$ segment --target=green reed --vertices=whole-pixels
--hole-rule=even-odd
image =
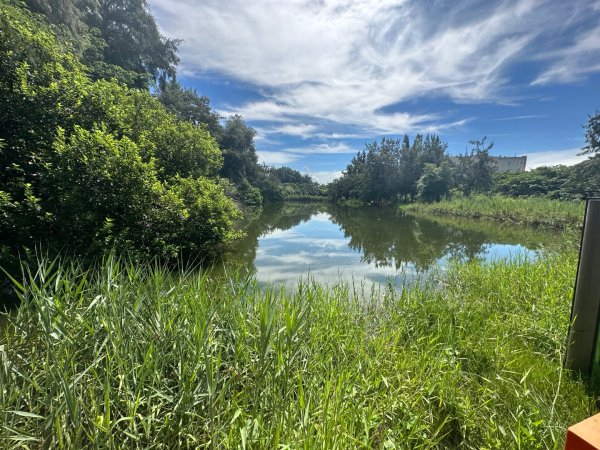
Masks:
[[[583,382],[562,368],[576,260],[571,254],[534,261],[499,262],[486,266],[475,263],[454,266],[435,284],[424,284],[398,292],[384,288],[363,296],[352,286],[341,284],[326,286],[300,279],[295,293],[276,288],[261,291],[254,280],[233,278],[228,282],[216,281],[210,274],[191,270],[169,271],[157,265],[139,266],[111,258],[91,271],[72,262],[44,261],[14,284],[23,300],[20,309],[12,314],[0,340],[0,448],[360,448],[562,448],[566,427],[594,413]]]
[[[517,223],[559,229],[574,229],[582,226],[584,213],[584,201],[561,201],[538,197],[518,198],[496,195],[474,195],[469,197],[459,197],[437,203],[424,204],[420,202],[402,207],[408,211],[412,211],[454,216],[491,219],[497,221]]]

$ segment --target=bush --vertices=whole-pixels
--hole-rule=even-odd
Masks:
[[[2,2],[0,8],[0,164],[0,216],[3,220],[2,234],[13,249],[41,242],[81,253],[98,252],[113,247],[146,256],[172,256],[179,253],[192,253],[199,258],[212,254],[234,237],[232,223],[238,214],[233,203],[225,195],[218,178],[223,159],[216,142],[204,127],[181,121],[167,111],[149,92],[131,89],[114,81],[92,81],[86,76],[87,68],[57,40],[46,24],[18,4]]]

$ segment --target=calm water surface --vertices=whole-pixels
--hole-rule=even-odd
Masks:
[[[265,209],[247,222],[245,229],[247,236],[229,256],[225,266],[241,268],[244,272],[254,272],[260,284],[282,284],[290,288],[296,287],[299,278],[309,276],[317,281],[331,284],[342,281],[368,284],[392,284],[399,287],[444,270],[453,259],[463,261],[477,259],[487,262],[508,258],[536,258],[544,248],[561,238],[555,233],[519,227],[444,218],[418,217],[404,213],[393,207],[350,207],[310,204],[286,204]]]

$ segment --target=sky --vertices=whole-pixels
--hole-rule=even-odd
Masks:
[[[469,141],[487,136],[487,142],[494,142],[493,156],[528,156],[528,169],[542,165],[573,164],[586,158],[578,154],[585,141],[584,127],[590,115],[600,109],[600,0],[200,0],[150,0],[150,5],[163,35],[181,39],[178,81],[210,99],[212,108],[225,117],[240,113],[257,132],[256,146],[260,161],[269,165],[287,165],[326,183],[337,177],[364,144],[384,137],[399,138],[408,133],[411,141],[417,133],[437,133],[448,146],[448,154],[455,155],[470,149]]]

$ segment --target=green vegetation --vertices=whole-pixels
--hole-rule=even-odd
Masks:
[[[443,143],[438,136],[432,135],[423,136],[417,135],[411,145],[406,134],[402,141],[393,139],[382,138],[381,142],[366,143],[365,149],[354,157],[341,177],[329,184],[328,191],[331,198],[335,201],[357,199],[365,203],[392,203],[399,200],[412,201],[418,196],[424,198],[440,198],[447,195],[451,186],[448,156],[446,154],[447,144]],[[439,165],[443,169],[439,171],[435,170]]]
[[[47,247],[68,245],[69,249],[82,254],[113,247],[139,255],[169,257],[182,253],[210,255],[229,243],[236,235],[232,225],[238,214],[232,201],[227,199],[217,176],[223,158],[215,141],[205,129],[177,119],[146,91],[129,88],[113,81],[92,81],[85,75],[85,68],[72,53],[64,52],[59,42],[40,19],[21,7],[0,3],[0,30],[3,37],[0,44],[0,138],[2,142],[0,184],[0,213],[4,218],[0,227],[5,245],[17,252],[21,246],[42,242]]]
[[[30,7],[47,15],[34,14],[18,0],[0,0],[0,219],[0,255],[5,260],[25,254],[37,244],[53,251],[60,249],[79,255],[97,255],[113,248],[139,258],[213,258],[239,236],[232,225],[241,217],[237,207],[296,198],[305,199],[323,195],[321,188],[309,177],[287,168],[275,169],[258,166],[253,131],[240,116],[231,116],[221,123],[221,117],[210,109],[208,99],[182,86],[175,80],[177,42],[161,37],[145,0],[125,1],[28,0]],[[90,49],[100,51],[91,62]],[[154,96],[148,89],[154,83]]]
[[[553,199],[570,200],[600,196],[600,154],[573,166],[540,167],[527,172],[496,174],[493,187],[494,192],[514,197],[535,196],[541,196]]]
[[[586,129],[586,144],[581,153],[590,155],[589,159],[573,166],[540,167],[528,172],[506,173],[496,173],[496,164],[490,154],[494,143],[486,144],[486,138],[470,141],[471,151],[451,159],[446,152],[447,146],[438,136],[417,134],[411,145],[406,134],[402,141],[384,138],[379,142],[367,143],[364,150],[356,155],[341,176],[328,185],[328,192],[331,199],[336,202],[359,201],[365,204],[378,204],[419,201],[428,203],[450,198],[456,194],[464,195],[497,193],[514,197],[541,196],[553,199],[578,200],[600,195],[600,112],[590,117]]]
[[[271,202],[323,198],[325,191],[309,177],[291,169],[259,166],[252,128],[239,115],[223,118],[211,110],[208,99],[177,83],[177,41],[161,36],[145,0],[0,0],[0,257],[5,267],[19,254],[26,260],[35,244],[42,243],[51,254],[61,249],[67,257],[23,267],[23,280],[5,276],[0,287],[4,301],[8,279],[20,302],[0,334],[0,447],[45,448],[310,448],[318,446],[329,448],[561,448],[565,427],[591,413],[591,400],[581,380],[561,370],[575,267],[574,254],[546,255],[541,260],[455,266],[434,285],[366,293],[354,285],[323,286],[304,280],[293,294],[282,289],[261,290],[255,281],[187,269],[176,270],[165,262],[181,257],[206,258],[218,256],[242,234],[234,230],[241,204],[256,206]],[[516,178],[494,181],[486,141],[473,141],[473,150],[452,164],[439,137],[418,135],[413,142],[387,139],[372,143],[354,158],[343,177],[328,187],[332,199],[376,203],[442,200],[456,190],[468,194],[505,188],[512,196]],[[581,204],[477,196],[413,208],[564,228],[576,228],[582,215]],[[429,223],[418,229],[408,219],[404,228],[415,235],[413,246],[382,245],[346,211],[333,211],[332,216],[353,239],[351,245],[377,264],[413,259],[428,268],[441,250],[458,242],[450,231],[437,233],[444,225]],[[598,154],[580,167],[592,174],[578,193],[595,192]],[[294,208],[267,227],[283,229],[311,212]],[[587,152],[598,153],[597,116],[589,120]],[[484,241],[476,235],[461,251],[476,255]],[[263,230],[257,223],[245,222],[253,241]],[[430,234],[441,236],[427,248],[420,239]],[[105,255],[102,262],[91,268],[89,256]],[[128,259],[106,255],[109,248]],[[562,183],[551,192],[566,190]]]
[[[576,261],[573,254],[536,261],[501,262],[487,267],[476,263],[453,267],[442,279],[443,290],[428,286],[363,295],[352,286],[322,286],[302,281],[294,295],[280,290],[261,291],[252,281],[215,282],[210,275],[193,272],[175,273],[156,267],[125,264],[109,257],[97,271],[84,271],[76,265],[44,262],[17,288],[23,299],[21,308],[10,319],[10,331],[4,333],[0,356],[0,442],[7,447],[18,445],[49,448],[196,448],[204,445],[216,448],[303,448],[315,446],[349,448],[561,448],[567,426],[593,413],[583,382],[561,370]]]
[[[68,44],[86,66],[91,79],[117,79],[131,87],[148,88],[150,84],[158,80],[163,82],[174,77],[179,59],[177,55],[178,40],[169,39],[161,35],[151,13],[147,0],[24,0],[31,10],[44,15],[53,26],[53,30]],[[5,0],[7,4],[19,5],[18,1]]]
[[[488,196],[476,195],[476,196],[456,198],[438,203],[425,204],[421,203],[403,206],[403,209],[410,212],[421,212],[429,214],[476,218],[482,218],[505,222],[509,222],[560,229],[573,229],[581,227],[584,213],[584,201],[558,201],[540,197],[524,198],[514,198],[497,195]]]
[[[329,196],[335,201],[361,200],[365,204],[376,204],[421,201],[426,202],[439,201],[450,196],[452,190],[457,190],[468,196],[474,192],[488,192],[493,184],[494,162],[488,153],[494,144],[485,144],[486,139],[471,141],[471,151],[452,160],[446,152],[447,144],[443,143],[437,135],[417,135],[411,145],[407,135],[401,140],[382,138],[381,142],[367,143],[364,151],[358,153],[347,167],[342,176],[328,185]]]

